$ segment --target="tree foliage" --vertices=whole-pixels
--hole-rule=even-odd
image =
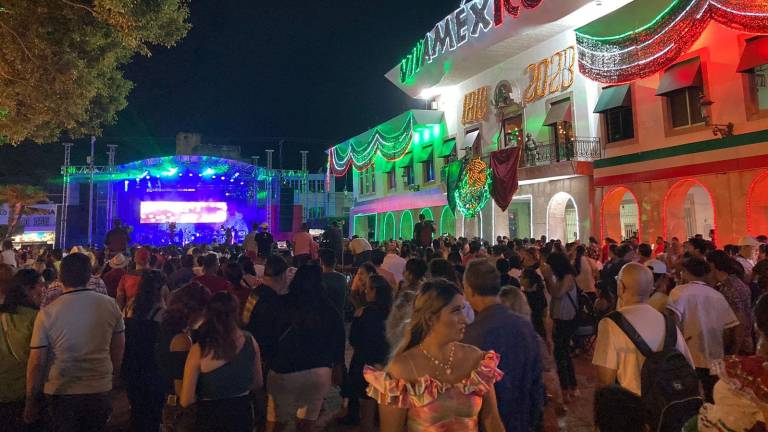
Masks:
[[[188,22],[189,8],[186,0],[0,0],[0,111],[7,115],[0,115],[0,134],[13,144],[28,139],[38,142],[55,141],[63,132],[75,137],[100,134],[102,125],[114,123],[117,113],[127,105],[126,97],[134,85],[124,77],[120,68],[137,54],[149,56],[152,45],[170,47],[185,36],[190,27]]]
[[[24,216],[38,213],[40,211],[32,207],[35,204],[47,203],[48,199],[47,194],[41,189],[34,186],[24,185],[8,185],[4,186],[0,186],[0,204],[7,204],[8,208],[8,222],[3,241],[17,234],[18,235],[20,218]]]

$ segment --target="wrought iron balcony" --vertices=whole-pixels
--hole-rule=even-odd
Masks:
[[[599,159],[603,156],[603,149],[599,137],[577,137],[560,142],[537,142],[529,137],[523,145],[523,153],[520,164],[521,167],[527,167],[542,166],[565,161],[592,161]]]

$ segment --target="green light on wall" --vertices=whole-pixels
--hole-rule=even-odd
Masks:
[[[429,141],[431,138],[431,134],[430,129],[424,129],[423,131],[424,139],[425,141]]]
[[[413,231],[414,225],[412,212],[409,210],[404,210],[401,215],[400,222],[400,237],[405,240],[409,240],[413,238]]]
[[[418,213],[424,215],[426,220],[429,220],[434,221],[434,215],[431,209],[431,208],[428,207],[423,209]]]
[[[434,124],[436,125],[432,125],[432,131],[433,133],[436,137],[440,135],[440,125],[438,124]]]
[[[421,136],[419,132],[415,132],[413,136],[413,140],[414,144],[419,144],[421,140]]]

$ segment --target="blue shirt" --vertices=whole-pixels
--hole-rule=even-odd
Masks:
[[[477,347],[484,351],[493,350],[500,356],[499,368],[505,376],[495,384],[495,389],[499,412],[507,432],[529,432],[541,421],[545,393],[542,377],[542,360],[538,340],[530,321],[513,313],[505,305],[495,304],[476,314],[475,321],[467,326],[463,342]]]

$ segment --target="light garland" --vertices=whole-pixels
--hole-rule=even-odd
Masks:
[[[367,140],[361,140],[352,138],[329,149],[329,173],[335,176],[344,176],[351,165],[356,171],[361,172],[370,167],[373,163],[377,154],[381,155],[386,161],[395,161],[403,157],[407,152],[414,136],[414,121],[413,114],[409,113],[407,119],[399,130],[390,134],[385,133],[379,129],[375,129]]]
[[[768,33],[768,1],[762,0],[676,0],[649,23],[638,28],[615,36],[598,37],[576,32],[579,55],[579,69],[586,77],[599,82],[613,84],[632,81],[650,76],[668,67],[694,44],[712,19],[729,28],[750,33]]]
[[[490,197],[490,192],[492,181],[492,176],[491,171],[487,164],[478,158],[474,158],[467,162],[457,188],[454,193],[457,207],[464,217],[471,218],[477,215],[487,203]]]

